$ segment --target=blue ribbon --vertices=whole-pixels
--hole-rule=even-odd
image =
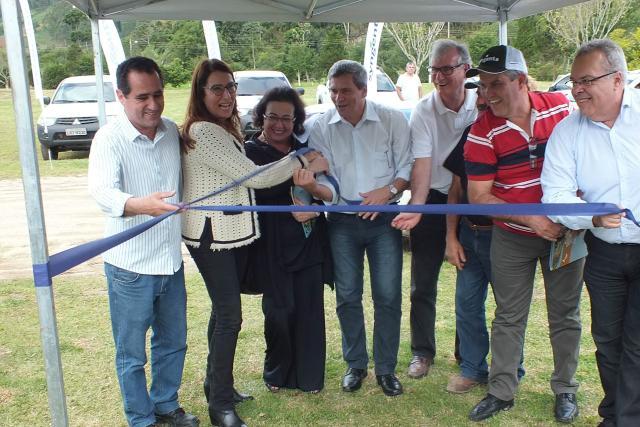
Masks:
[[[406,212],[428,214],[486,215],[492,216],[513,215],[578,216],[595,216],[622,213],[638,227],[640,226],[630,210],[620,208],[614,204],[604,203],[544,204],[461,204],[415,205],[363,205],[351,200],[348,205],[319,205],[299,206],[295,205],[259,206],[193,206],[193,204],[217,195],[234,187],[274,166],[273,164],[260,168],[251,173],[191,202],[178,204],[181,209],[158,216],[123,232],[74,247],[50,256],[48,264],[33,264],[35,286],[51,286],[52,278],[142,233],[165,219],[186,209],[209,211],[238,212],[346,212],[386,212],[397,213]],[[311,149],[303,148],[290,154],[290,156],[303,155]],[[337,189],[337,183],[334,178],[330,182],[335,183]]]

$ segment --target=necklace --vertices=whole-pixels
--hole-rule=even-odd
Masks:
[[[287,154],[291,152],[293,148],[291,143],[290,141],[281,143],[269,141],[269,140],[263,131],[258,137],[259,140],[279,151]]]

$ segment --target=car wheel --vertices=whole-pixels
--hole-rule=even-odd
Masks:
[[[42,156],[43,160],[58,160],[58,152],[54,149],[53,148],[49,149],[50,148],[43,144],[41,144],[41,148]]]

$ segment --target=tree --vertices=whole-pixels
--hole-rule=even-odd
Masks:
[[[640,28],[636,28],[635,31],[626,31],[623,29],[616,29],[611,32],[610,38],[619,45],[623,49],[627,61],[628,69],[640,69]]]
[[[346,54],[345,43],[342,32],[339,28],[335,27],[328,30],[320,48],[317,59],[317,68],[320,73],[326,75],[330,67],[337,61],[346,58]]]
[[[10,77],[9,73],[7,56],[5,48],[0,48],[0,84],[5,88],[10,88]]]
[[[544,15],[548,23],[552,34],[558,42],[569,50],[577,49],[584,43],[594,39],[606,38],[615,26],[623,17],[630,6],[630,0],[593,0],[588,2],[547,12]]]
[[[394,23],[384,24],[387,30],[393,37],[399,47],[408,59],[416,64],[417,71],[418,73],[423,63],[428,60],[433,43],[436,37],[442,30],[444,26],[444,22],[434,22],[432,23]]]

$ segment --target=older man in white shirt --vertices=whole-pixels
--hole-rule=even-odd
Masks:
[[[549,203],[612,203],[629,209],[636,214],[640,212],[640,147],[638,143],[640,132],[640,90],[625,88],[627,66],[622,49],[611,40],[593,40],[583,45],[578,51],[574,60],[570,77],[573,95],[580,110],[576,111],[557,125],[548,141],[541,180],[544,195],[542,201]],[[571,229],[585,229],[588,254],[584,270],[584,279],[591,299],[592,335],[596,345],[596,359],[605,395],[599,406],[599,413],[603,420],[600,426],[640,426],[640,229],[620,214],[591,217],[563,216],[551,218]]]
[[[430,71],[436,90],[419,102],[412,114],[410,122],[412,146],[412,154],[415,160],[411,174],[411,204],[446,204],[448,192],[452,182],[452,173],[444,167],[443,163],[456,146],[464,131],[477,117],[476,90],[465,90],[465,71],[470,68],[471,59],[466,46],[453,40],[439,40],[434,44],[431,54]],[[427,375],[435,357],[436,352],[435,329],[437,285],[440,269],[444,259],[446,240],[446,221],[444,215],[422,215],[413,213],[405,213],[397,216],[393,223],[398,229],[411,230],[411,311],[410,316],[412,357],[407,373],[410,378],[416,379]]]
[[[310,133],[309,144],[324,155],[329,163],[331,173],[335,179],[332,183],[324,177],[317,178],[325,191],[323,198],[333,204],[345,205],[345,213],[331,213],[328,218],[330,240],[334,262],[337,308],[342,334],[343,356],[348,366],[342,384],[343,391],[350,392],[358,390],[367,374],[368,359],[362,302],[364,263],[364,254],[368,257],[374,308],[374,324],[373,351],[377,381],[386,395],[393,396],[402,394],[402,387],[395,374],[400,333],[401,303],[402,237],[400,231],[391,227],[390,223],[394,215],[389,213],[348,213],[348,204],[381,205],[396,202],[408,183],[411,166],[408,123],[401,112],[367,100],[366,71],[359,63],[352,61],[337,61],[329,71],[329,90],[335,106],[318,119]]]

